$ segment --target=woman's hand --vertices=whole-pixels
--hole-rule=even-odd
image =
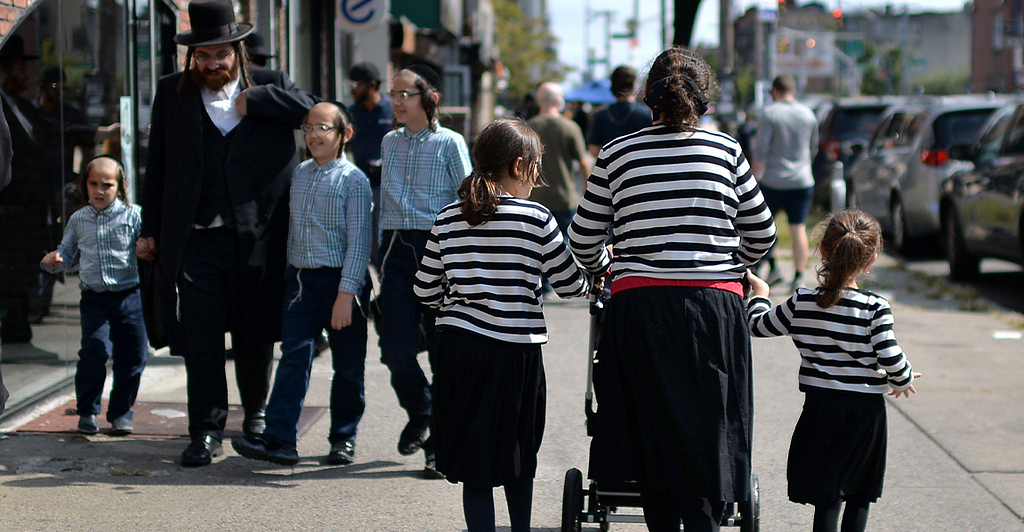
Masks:
[[[41,262],[47,267],[52,268],[62,263],[63,263],[63,259],[58,252],[52,251],[45,255]]]
[[[757,276],[750,270],[748,270],[746,279],[750,286],[750,295],[756,296],[767,297],[770,295],[770,287],[767,282],[766,282]]]
[[[339,292],[332,309],[331,324],[332,329],[336,330],[340,330],[348,326],[352,323],[353,300],[353,294],[343,292]]]

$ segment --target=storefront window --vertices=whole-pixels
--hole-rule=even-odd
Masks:
[[[129,60],[125,37],[125,3],[113,0],[41,0],[31,5],[5,37],[0,56],[0,81],[5,116],[11,130],[14,153],[11,184],[0,192],[0,362],[11,397],[7,407],[15,409],[73,377],[81,340],[78,278],[72,257],[67,271],[52,275],[41,270],[38,262],[60,242],[68,216],[84,204],[78,185],[78,173],[94,155],[105,154],[123,158],[118,124],[121,120],[120,98],[128,93]]]

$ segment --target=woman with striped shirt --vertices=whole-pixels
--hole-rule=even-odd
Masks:
[[[714,73],[698,53],[678,46],[660,54],[649,71],[644,100],[654,113],[653,125],[604,145],[569,231],[571,248],[590,273],[601,274],[611,265],[612,292],[599,350],[602,371],[615,375],[623,397],[602,399],[622,402],[626,420],[617,437],[636,465],[648,529],[677,531],[682,520],[686,531],[718,529],[726,501],[749,501],[752,410],[749,333],[743,318],[743,276],[774,243],[775,226],[737,141],[726,135],[696,128],[709,103],[707,94],[717,88]],[[610,228],[614,258],[604,248]]]
[[[415,281],[415,294],[427,305],[440,309],[436,323],[441,336],[434,376],[433,433],[437,468],[451,483],[463,482],[464,511],[469,532],[495,530],[492,487],[504,485],[513,532],[529,531],[533,480],[544,427],[546,387],[540,346],[548,340],[541,304],[541,274],[545,275],[560,297],[583,297],[591,287],[586,275],[576,266],[550,210],[528,199],[538,177],[542,147],[538,136],[524,121],[498,120],[483,128],[474,147],[475,170],[459,187],[460,201],[443,208],[434,224]]]
[[[813,532],[836,532],[840,510],[844,501],[842,532],[863,532],[866,528],[869,504],[881,495],[884,477],[887,441],[886,411],[882,394],[907,397],[916,391],[912,383],[921,374],[913,372],[893,333],[893,316],[888,302],[882,297],[858,288],[857,278],[875,262],[882,245],[880,226],[875,219],[857,210],[840,212],[821,224],[825,228],[818,249],[823,263],[818,270],[821,285],[816,289],[799,288],[784,304],[771,309],[769,284],[748,272],[751,295],[747,308],[751,333],[757,337],[791,336],[802,357],[799,379],[800,390],[806,394],[804,408],[793,434],[787,469],[789,500],[815,506]]]

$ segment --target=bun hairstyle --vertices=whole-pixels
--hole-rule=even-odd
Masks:
[[[876,219],[860,210],[849,209],[834,214],[819,224],[815,231],[821,233],[820,248],[821,264],[817,269],[819,284],[818,305],[823,308],[828,308],[836,304],[840,299],[842,290],[871,265],[876,253],[882,252],[883,244],[880,225]]]
[[[677,46],[662,52],[653,62],[647,76],[644,101],[652,109],[656,121],[660,117],[664,126],[680,131],[695,131],[701,117],[717,96],[718,86],[715,74],[703,57],[689,48]]]
[[[534,176],[517,175],[515,171],[516,161],[522,157],[521,168],[531,169],[538,168],[543,154],[543,146],[537,134],[521,119],[501,119],[490,122],[477,136],[473,151],[474,164],[472,173],[464,180],[457,192],[461,201],[461,213],[472,227],[487,222],[496,211],[501,201],[499,184],[506,174],[516,179],[524,180]]]
[[[434,68],[424,64],[415,64],[402,69],[408,71],[416,75],[416,79],[414,85],[421,94],[419,99],[428,121],[428,126],[431,131],[436,131],[437,125],[436,123],[441,100],[440,98],[441,94],[440,89],[443,82],[440,74]],[[436,93],[439,97],[435,103],[432,95]],[[399,127],[396,121],[395,128]]]

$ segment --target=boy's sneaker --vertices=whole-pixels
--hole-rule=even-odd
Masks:
[[[131,434],[133,431],[133,427],[130,413],[127,413],[111,421],[112,427],[111,435],[121,436]]]
[[[783,281],[783,277],[779,269],[775,268],[771,268],[766,276],[765,281],[769,286],[773,286]]]
[[[232,437],[231,444],[234,450],[241,456],[252,459],[265,461],[286,466],[295,466],[300,460],[294,445],[266,435],[259,435],[250,437],[242,436]]]
[[[78,432],[84,434],[96,434],[100,431],[97,422],[97,415],[81,415],[77,427]]]

